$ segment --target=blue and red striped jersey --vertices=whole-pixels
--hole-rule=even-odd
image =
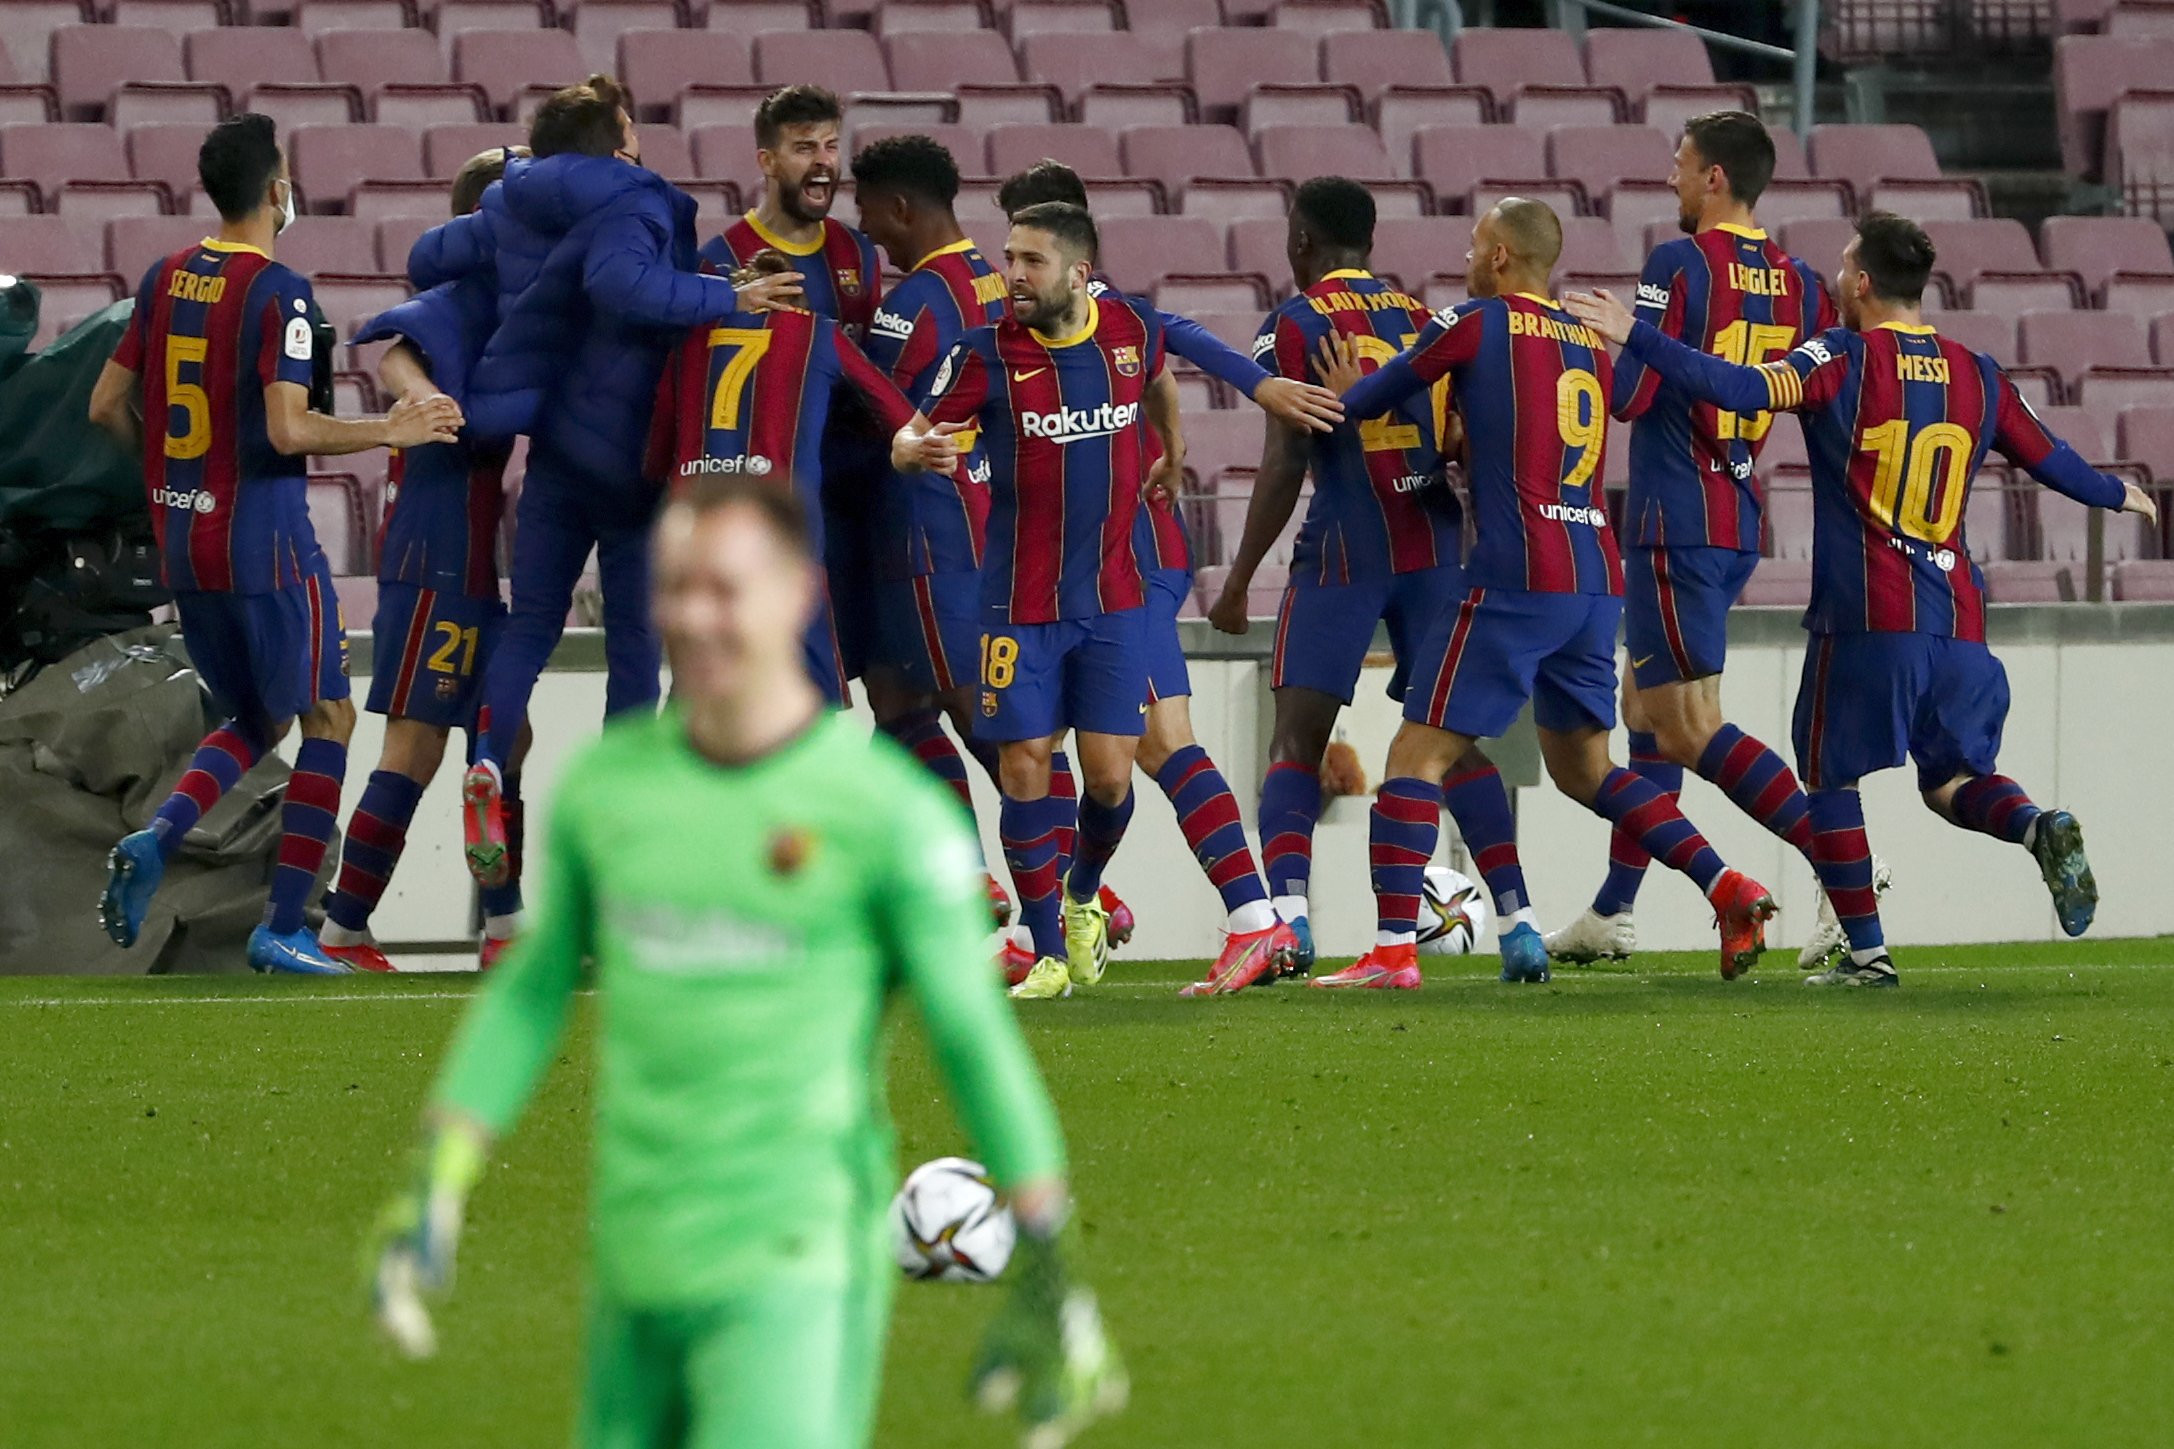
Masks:
[[[1436,567],[1459,559],[1461,511],[1447,483],[1440,444],[1451,391],[1446,381],[1399,403],[1388,415],[1348,424],[1311,439],[1312,500],[1298,536],[1291,573],[1321,585]],[[1415,343],[1431,315],[1424,304],[1363,270],[1338,270],[1282,303],[1264,319],[1253,347],[1256,358],[1286,379],[1318,384],[1315,356],[1323,337],[1335,331],[1376,362],[1385,362]]]
[[[1997,449],[2040,481],[2089,506],[2119,507],[2126,491],[2120,481],[2097,471],[2046,430],[1996,362],[1919,324],[1889,323],[1863,333],[1832,328],[1764,367],[1739,367],[1692,351],[1643,324],[1634,327],[1629,345],[1643,360],[1735,411],[1802,412],[1814,485],[1813,587],[1804,627],[1815,633],[1912,632],[1984,641],[1984,583],[1963,539],[1963,520],[1970,483],[1989,449]]]
[[[1466,469],[1478,536],[1465,568],[1473,586],[1551,593],[1621,594],[1623,582],[1621,559],[1600,498],[1611,366],[1601,339],[1550,298],[1521,294],[1475,299],[1435,315],[1411,346],[1345,395],[1347,415],[1372,420],[1446,376],[1465,433]]]
[[[877,309],[869,331],[868,354],[908,396],[919,396],[966,331],[998,322],[1008,311],[1008,289],[1003,277],[969,241],[961,240],[922,259]],[[979,569],[989,508],[985,465],[968,442],[964,474],[897,473],[878,499],[877,568],[883,577],[902,578]]]
[[[317,546],[306,509],[307,458],[280,454],[266,430],[265,389],[280,381],[310,387],[314,349],[312,290],[307,280],[251,246],[208,240],[154,263],[139,288],[136,306],[112,359],[141,379],[144,415],[144,474],[167,586],[177,591],[263,593],[300,582]]]
[[[1115,293],[1088,299],[1086,323],[1072,336],[1049,339],[1007,316],[997,324],[967,333],[923,393],[922,410],[935,422],[979,423],[992,497],[983,572],[983,601],[1020,625],[1080,618],[1142,606],[1145,589],[1133,530],[1147,467],[1142,421],[1144,392],[1164,364],[1162,331],[1153,310]]]
[[[808,244],[790,244],[766,230],[750,211],[700,248],[699,254],[707,270],[725,274],[747,263],[757,252],[772,248],[789,258],[802,276],[807,310],[839,322],[855,342],[864,342],[881,297],[882,276],[874,245],[862,232],[826,217],[819,240]]]
[[[1625,359],[1615,376],[1614,415],[1633,424],[1630,442],[1629,540],[1643,546],[1712,546],[1755,552],[1761,548],[1761,500],[1754,470],[1773,416],[1765,412],[1739,416],[1673,387],[1634,359]],[[1778,358],[1806,339],[1836,325],[1836,310],[1817,271],[1781,250],[1762,230],[1721,225],[1655,248],[1639,281],[1634,314],[1684,343],[1737,364],[1758,365]]]
[[[500,597],[497,548],[504,507],[504,471],[512,450],[510,442],[477,445],[465,441],[392,451],[378,539],[379,580],[384,583],[406,583],[475,598]]]
[[[913,408],[885,374],[846,338],[838,323],[802,310],[732,314],[719,325],[693,328],[667,360],[651,428],[648,472],[671,487],[702,472],[744,474],[794,486],[807,506],[810,525],[819,542],[822,527],[820,450],[833,401],[842,384],[862,396],[887,436],[912,420]]]

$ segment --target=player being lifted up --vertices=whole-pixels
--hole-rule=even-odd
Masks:
[[[1025,208],[1013,221],[1005,254],[1012,313],[997,324],[969,332],[937,370],[921,406],[936,423],[976,425],[990,474],[991,501],[985,553],[978,732],[998,745],[1002,807],[1000,835],[1038,961],[1014,993],[1034,999],[1062,996],[1100,980],[1108,955],[1108,916],[1098,898],[1102,875],[1133,813],[1131,778],[1145,711],[1145,595],[1132,527],[1147,473],[1140,423],[1147,390],[1164,369],[1163,335],[1153,313],[1116,294],[1097,300],[1086,290],[1098,243],[1093,221],[1081,208],[1052,203]],[[1052,735],[1073,729],[1086,786],[1078,806],[1078,845],[1060,883],[1057,838],[1070,810],[1050,792]]]
[[[1261,787],[1258,826],[1276,910],[1301,938],[1301,958],[1310,969],[1313,953],[1306,901],[1314,829],[1322,805],[1319,772],[1340,708],[1350,702],[1377,625],[1385,622],[1397,662],[1387,688],[1391,699],[1404,699],[1413,655],[1435,618],[1467,595],[1461,557],[1461,512],[1444,474],[1449,388],[1446,381],[1402,401],[1389,416],[1344,426],[1321,438],[1272,419],[1237,555],[1210,619],[1226,633],[1247,632],[1247,587],[1290,514],[1310,463],[1316,484],[1278,617],[1272,664],[1274,715],[1269,766]],[[1314,178],[1300,185],[1290,217],[1286,251],[1300,292],[1277,307],[1262,324],[1254,352],[1288,379],[1312,380],[1314,351],[1331,332],[1350,341],[1368,361],[1386,361],[1414,341],[1429,319],[1424,305],[1368,272],[1376,206],[1363,185],[1345,178]],[[1493,763],[1475,746],[1448,777],[1442,795],[1493,894],[1499,930],[1510,933],[1530,904],[1514,850],[1514,821],[1506,789]]]
[[[1012,1201],[1021,1254],[974,1377],[985,1404],[1009,1388],[1032,1443],[1058,1445],[1123,1397],[1123,1375],[1089,1292],[1069,1282],[1058,1235],[1067,1213],[1062,1140],[1031,1054],[979,956],[983,917],[970,846],[950,797],[893,746],[825,708],[798,655],[820,585],[801,506],[779,490],[740,475],[703,474],[666,510],[658,528],[657,605],[676,690],[662,716],[618,719],[569,764],[555,793],[537,921],[473,1004],[437,1078],[413,1182],[379,1218],[374,1282],[380,1319],[412,1354],[435,1346],[420,1291],[447,1283],[469,1188],[556,1056],[577,989],[591,978],[600,997],[586,1365],[577,1442],[589,1449],[859,1449],[872,1436],[890,1294],[899,1276],[888,1255],[884,1213],[895,1168],[882,1087],[885,1009],[895,988],[910,998],[978,1151]]]
[[[457,726],[475,740],[481,681],[504,620],[497,555],[509,441],[462,441],[407,449],[393,455],[378,540],[379,598],[373,629],[375,667],[367,708],[388,718],[380,758],[348,823],[336,890],[327,897],[320,939],[326,955],[359,969],[383,972],[394,969],[368,927],[402,854],[409,824]],[[466,396],[469,369],[495,329],[495,294],[486,280],[477,277],[439,286],[374,318],[356,335],[355,344],[392,340],[378,375],[390,395],[409,400]],[[519,868],[523,826],[517,783],[525,738],[509,760],[506,810],[509,868],[505,881],[481,890],[485,927],[479,953],[481,968],[489,969],[514,936],[520,909]],[[474,212],[484,191],[525,148],[494,148],[467,161],[453,181],[450,203],[455,216]]]
[[[1674,384],[1732,412],[1797,411],[1804,419],[1814,483],[1813,590],[1804,625],[1812,634],[1792,727],[1799,769],[1808,790],[1815,863],[1848,937],[1848,955],[1808,984],[1893,987],[1898,979],[1880,925],[1858,781],[1913,759],[1925,804],[1951,823],[2023,846],[2037,861],[2064,932],[2079,936],[2092,922],[2097,895],[2076,818],[2060,809],[2040,810],[2017,783],[1995,772],[2009,697],[2005,671],[1984,644],[1984,584],[1961,531],[1970,482],[1992,448],[2044,484],[2088,506],[2157,516],[2143,490],[2095,470],[2044,428],[1994,360],[1941,337],[1921,320],[1920,301],[1936,255],[1921,227],[1889,213],[1868,213],[1844,251],[1836,287],[1843,322],[1763,367],[1743,366],[1689,350],[1603,293],[1569,299],[1579,317]]]
[[[880,489],[871,509],[876,637],[864,679],[876,723],[951,787],[971,817],[974,805],[965,760],[943,728],[947,714],[959,739],[996,780],[996,747],[972,735],[973,688],[981,628],[980,571],[989,500],[984,462],[970,456],[964,481],[945,471],[898,472]],[[852,158],[857,203],[866,233],[905,275],[876,312],[866,343],[869,355],[906,393],[919,395],[966,331],[1001,321],[1008,303],[1005,279],[965,237],[954,211],[960,176],[951,154],[926,135],[884,137]],[[997,923],[1009,922],[1010,900],[990,873],[986,884]]]
[[[1745,812],[1810,859],[1811,833],[1803,792],[1779,755],[1723,718],[1720,700],[1727,616],[1761,557],[1761,499],[1753,474],[1773,417],[1763,412],[1732,414],[1672,384],[1633,358],[1624,358],[1614,378],[1614,416],[1632,423],[1624,606],[1629,668],[1624,684],[1624,711],[1630,731],[1630,769],[1676,797],[1687,767],[1717,786]],[[1724,110],[1687,121],[1669,172],[1685,237],[1656,247],[1641,276],[1636,306],[1648,322],[1704,352],[1751,364],[1777,357],[1834,322],[1833,307],[1814,269],[1784,252],[1757,227],[1753,208],[1774,171],[1774,143],[1756,116]],[[1620,829],[1611,836],[1609,872],[1591,907],[1545,941],[1553,957],[1575,961],[1627,957],[1636,943],[1630,911],[1650,857]]]
[[[1175,507],[1182,472],[1183,444],[1174,379],[1164,379],[1147,397],[1149,441],[1163,450],[1154,460],[1147,497],[1136,517],[1133,544],[1146,578],[1147,717],[1137,763],[1153,777],[1169,800],[1198,863],[1226,907],[1226,942],[1205,979],[1185,987],[1181,995],[1201,996],[1236,992],[1268,975],[1310,967],[1298,937],[1281,929],[1245,836],[1241,813],[1223,775],[1195,738],[1189,711],[1189,674],[1176,619],[1193,586],[1190,549]],[[1155,310],[1144,298],[1132,297],[1134,307],[1154,311],[1170,351],[1223,381],[1288,427],[1326,431],[1342,416],[1333,394],[1305,380],[1272,375],[1192,319]],[[1088,209],[1085,188],[1071,168],[1047,159],[1005,181],[996,200],[1009,216],[1031,203],[1058,202]],[[1118,296],[1114,283],[1097,272],[1088,280],[1090,297]]]
[[[1437,843],[1443,781],[1479,739],[1504,734],[1530,698],[1548,771],[1562,792],[1633,833],[1652,854],[1692,877],[1714,906],[1722,937],[1721,974],[1731,978],[1757,959],[1775,902],[1762,886],[1726,866],[1665,793],[1608,758],[1607,734],[1615,722],[1615,639],[1621,612],[1622,568],[1599,499],[1610,367],[1601,339],[1543,294],[1561,247],[1561,224],[1544,203],[1510,197],[1477,220],[1468,261],[1469,302],[1435,317],[1412,346],[1361,382],[1354,346],[1334,332],[1323,341],[1323,375],[1342,386],[1350,415],[1371,420],[1446,376],[1462,423],[1478,537],[1467,570],[1471,591],[1460,606],[1437,617],[1419,654],[1370,822],[1373,876],[1379,911],[1376,946],[1349,969],[1314,981],[1315,986],[1415,988],[1421,983],[1414,939],[1423,874]],[[1547,954],[1528,913],[1502,936],[1503,980],[1548,980]],[[1467,840],[1474,850],[1514,861],[1514,838]]]
[[[272,118],[249,112],[215,126],[199,151],[199,178],[221,218],[217,236],[158,261],[143,278],[129,325],[93,388],[88,417],[131,449],[140,449],[162,566],[196,670],[230,717],[203,740],[177,787],[146,828],[124,837],[113,849],[99,916],[110,938],[124,947],[135,944],[167,862],[205,812],[300,721],[302,736],[282,811],[282,835],[264,919],[248,938],[247,961],[256,970],[336,975],[349,968],[325,955],[304,920],[304,905],[332,835],[355,717],[346,676],[346,641],[329,567],[314,538],[306,503],[307,458],[451,441],[462,417],[452,399],[402,399],[386,417],[344,420],[309,411],[314,352],[313,297],[307,280],[274,260],[275,238],[294,217],[294,190]]]

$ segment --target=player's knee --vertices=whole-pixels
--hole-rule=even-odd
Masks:
[[[328,739],[344,744],[351,739],[357,719],[356,711],[351,699],[319,700],[301,719],[301,730],[306,737]]]
[[[1461,761],[1468,745],[1461,737],[1434,727],[1407,721],[1401,725],[1388,753],[1387,772],[1390,776],[1416,778],[1439,782]]]
[[[1001,788],[1006,795],[1016,800],[1038,800],[1048,794],[1050,783],[1050,743],[1046,740],[1007,741],[1000,749],[999,770]]]
[[[446,729],[407,719],[388,720],[380,768],[402,775],[418,784],[427,785],[441,765],[449,733]]]

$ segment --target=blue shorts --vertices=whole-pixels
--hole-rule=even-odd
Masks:
[[[876,647],[871,663],[896,671],[916,693],[942,693],[973,684],[982,628],[981,575],[972,571],[955,571],[877,582]]]
[[[1917,633],[1868,632],[1811,636],[1792,726],[1800,776],[1807,789],[1845,788],[1876,771],[1901,765],[1907,757],[1916,761],[1920,790],[1934,789],[1961,774],[1993,773],[2011,696],[2004,668],[1983,643]]]
[[[1037,624],[1011,624],[1001,608],[988,611],[981,646],[981,684],[974,734],[996,742],[1043,738],[1067,727],[1083,732],[1137,736],[1144,732],[1147,688],[1145,646],[1148,608],[1138,607],[1084,618]]]
[[[496,597],[481,598],[405,583],[382,583],[374,623],[374,671],[366,708],[371,712],[445,728],[473,729],[481,700],[483,675],[506,618],[505,605]]]
[[[842,698],[844,681],[863,674],[878,645],[878,598],[870,545],[864,520],[825,490],[823,510],[825,561],[831,618],[824,627],[833,637],[835,666],[843,670],[835,689],[825,689],[833,700]]]
[[[347,642],[339,602],[321,552],[301,582],[269,593],[183,592],[175,595],[179,621],[193,664],[220,704],[232,717],[250,722],[290,720],[305,713],[319,701],[349,698]]]
[[[1642,688],[1698,679],[1723,672],[1726,651],[1726,619],[1760,561],[1758,553],[1710,546],[1659,548],[1631,547],[1624,550],[1625,591],[1624,632],[1632,676]]]
[[[1438,616],[1418,652],[1404,706],[1405,719],[1473,737],[1498,737],[1511,727],[1528,698],[1540,728],[1565,732],[1592,726],[1612,729],[1616,718],[1615,646],[1623,601],[1615,596],[1474,588],[1459,606]]]
[[[1386,622],[1395,661],[1387,692],[1391,699],[1404,700],[1413,660],[1436,617],[1453,611],[1469,592],[1461,564],[1449,563],[1426,569],[1335,584],[1295,581],[1286,589],[1279,613],[1272,657],[1272,688],[1300,687],[1331,695],[1349,705],[1378,624]]]
[[[1179,612],[1191,594],[1192,576],[1190,569],[1169,568],[1148,571],[1145,576],[1147,618],[1145,644],[1147,691],[1145,698],[1151,704],[1163,699],[1190,696],[1189,672],[1177,624]]]
[[[847,684],[848,670],[835,624],[835,611],[826,586],[803,638],[803,652],[809,675],[829,704],[835,707],[846,707],[849,703]]]

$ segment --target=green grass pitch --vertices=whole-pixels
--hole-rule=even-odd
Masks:
[[[1088,1446],[2144,1446],[2174,1437],[2174,940],[1904,950],[1900,993],[1813,994],[1778,953],[1753,980],[1724,985],[1703,957],[1643,957],[1634,972],[1561,972],[1551,987],[1508,989],[1461,962],[1414,995],[1332,998],[1287,987],[1208,1004],[1174,999],[1184,963],[1121,963],[1093,994],[1022,1013],[1059,1101],[1074,1155],[1092,1277],[1134,1372],[1134,1406]],[[571,1422],[582,1243],[587,1020],[477,1195],[440,1360],[409,1366],[371,1336],[360,1307],[358,1250],[368,1220],[397,1177],[427,1079],[471,983],[414,978],[320,983],[247,980],[9,981],[0,990],[0,1442],[14,1449],[560,1446]],[[959,1385],[994,1290],[909,1284],[899,1294],[879,1440],[890,1446],[995,1446],[1016,1441],[963,1406]],[[965,1146],[911,1030],[900,1033],[892,1095],[906,1164]]]

